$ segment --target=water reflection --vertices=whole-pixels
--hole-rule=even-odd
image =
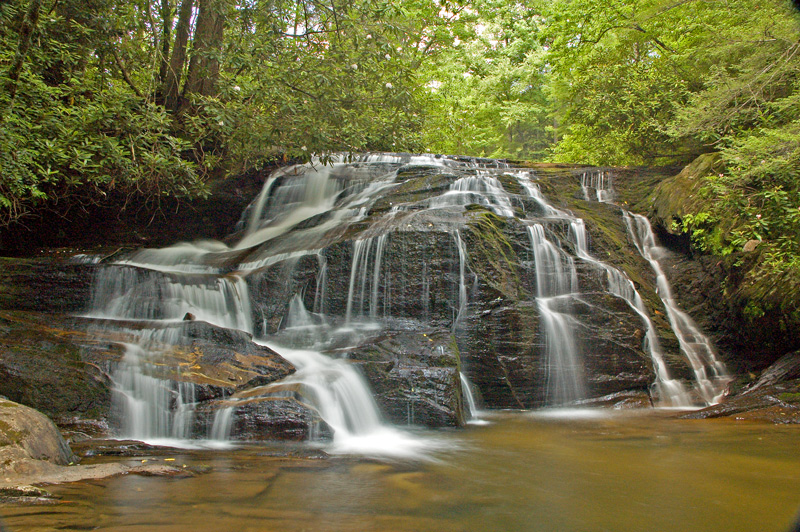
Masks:
[[[215,530],[290,531],[540,531],[620,531],[643,530],[676,531],[787,530],[796,512],[800,490],[799,427],[738,424],[728,421],[683,421],[665,412],[630,415],[618,412],[591,410],[566,412],[553,410],[536,413],[501,413],[491,415],[488,425],[471,426],[463,431],[438,431],[425,435],[448,443],[448,448],[437,453],[435,461],[381,461],[343,457],[320,458],[304,446],[269,447],[249,445],[237,450],[198,450],[148,457],[152,462],[172,458],[171,464],[210,468],[208,472],[187,480],[131,476],[51,488],[63,498],[57,505],[1,508],[10,530],[83,529],[141,531]]]

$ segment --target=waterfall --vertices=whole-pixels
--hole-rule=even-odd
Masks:
[[[646,327],[645,342],[644,347],[653,362],[653,366],[655,374],[654,391],[655,401],[659,406],[676,407],[688,407],[692,405],[690,395],[680,381],[671,378],[658,339],[656,331],[642,300],[632,281],[618,269],[606,264],[592,256],[588,250],[588,238],[583,220],[577,218],[571,222],[570,229],[576,245],[576,252],[579,258],[606,272],[607,288],[609,292],[627,302],[630,307],[640,316]]]
[[[167,274],[154,270],[130,267],[127,261],[121,266],[114,266],[99,270],[94,281],[90,317],[115,320],[180,321],[190,316],[193,320],[203,321],[222,327],[252,332],[252,316],[246,283],[242,277],[234,275],[224,277],[207,275],[173,273]]]
[[[467,406],[466,413],[467,422],[471,424],[483,424],[486,422],[480,419],[480,412],[478,408],[473,387],[466,374],[459,372],[460,379],[463,397]]]
[[[453,235],[459,255],[459,265],[458,308],[457,313],[453,321],[453,332],[457,328],[466,312],[468,303],[467,297],[466,280],[466,269],[467,255],[466,248],[459,231],[455,231]]]
[[[688,315],[679,308],[672,295],[671,290],[658,258],[665,251],[657,245],[649,221],[644,217],[623,210],[623,216],[629,236],[640,254],[647,260],[656,275],[657,292],[667,312],[670,324],[678,339],[680,347],[694,373],[697,393],[705,405],[716,404],[722,397],[730,378],[723,363],[717,359],[713,345]],[[607,274],[609,291],[625,300],[642,318],[647,325],[646,346],[654,363],[656,378],[654,385],[656,398],[662,406],[687,407],[694,405],[692,397],[680,381],[671,378],[662,353],[654,327],[638,293],[629,279],[616,269],[600,262],[589,254],[585,242],[585,231],[582,221],[572,223],[572,231],[576,236],[578,255],[584,260],[595,263],[606,270]],[[611,172],[596,170],[582,173],[580,179],[584,200],[611,203],[615,196]]]
[[[593,195],[595,200],[602,203],[608,203],[613,202],[615,196],[613,186],[612,176],[610,172],[603,170],[596,170],[583,172],[580,181],[584,200],[591,201]]]
[[[545,353],[546,357],[547,379],[546,400],[548,405],[559,405],[571,403],[584,398],[585,390],[582,364],[574,339],[574,335],[570,313],[570,300],[577,288],[577,272],[573,261],[546,238],[544,228],[540,223],[528,227],[535,262],[536,298],[546,344]]]
[[[481,205],[486,207],[499,216],[508,217],[514,216],[514,211],[508,195],[497,178],[487,174],[483,173],[475,176],[467,176],[456,179],[445,194],[432,198],[428,202],[429,208],[463,207],[473,204]]]
[[[584,331],[575,314],[581,296],[578,274],[586,266],[605,278],[610,293],[626,301],[647,329],[644,346],[651,354],[655,371],[654,394],[663,405],[686,406],[691,402],[681,383],[670,378],[653,325],[632,282],[623,273],[591,256],[584,221],[548,203],[529,170],[509,170],[503,162],[434,156],[383,154],[351,157],[335,156],[331,165],[312,163],[284,168],[272,174],[239,221],[239,241],[182,243],[163,249],[142,249],[100,267],[94,282],[91,316],[123,338],[125,356],[112,373],[121,436],[140,439],[208,437],[218,441],[229,438],[244,391],[225,380],[218,384],[228,397],[198,406],[198,398],[209,395],[190,380],[195,377],[175,360],[180,348],[192,343],[193,320],[236,331],[244,341],[271,348],[298,370],[280,381],[247,388],[247,393],[261,393],[265,400],[287,394],[307,407],[311,417],[321,417],[333,430],[332,452],[366,452],[399,455],[418,452],[422,443],[416,438],[385,423],[365,379],[347,356],[397,334],[406,335],[422,322],[445,335],[458,333],[463,350],[475,322],[468,314],[486,303],[485,312],[523,317],[535,303],[539,318],[538,340],[543,347],[540,374],[544,373],[547,405],[571,404],[587,397],[590,381],[578,335]],[[514,252],[509,257],[529,256],[534,301],[519,302],[490,282],[478,284],[481,253],[471,254],[463,231],[487,210],[501,218]],[[716,400],[726,373],[682,312],[675,308],[667,310],[686,350],[692,349],[699,394],[708,402]],[[584,198],[610,202],[614,196],[610,172],[581,175]],[[463,374],[453,403],[475,410],[472,388]],[[632,221],[642,253],[657,253],[648,236]],[[416,237],[432,234],[441,250],[413,247]],[[414,272],[389,262],[399,256],[414,257]],[[525,194],[509,195],[502,186],[515,178]],[[503,294],[490,304],[480,299],[485,286]],[[458,253],[458,273],[441,277],[440,269],[452,265]],[[420,174],[437,194],[425,197],[419,187]],[[670,294],[659,280],[659,295]],[[530,345],[519,348],[528,356],[533,351]],[[468,290],[473,276],[476,291]]]
[[[177,328],[162,330],[127,331],[137,339],[136,343],[124,343],[125,353],[123,360],[112,374],[114,410],[118,413],[120,436],[127,438],[152,440],[165,439],[189,439],[192,435],[195,405],[197,401],[196,387],[193,383],[179,382],[164,378],[163,371],[170,369],[160,367],[161,352],[176,341],[180,333]]]
[[[225,441],[229,439],[233,420],[234,407],[225,407],[217,410],[215,413],[209,436],[209,439],[213,441]]]
[[[717,359],[716,353],[710,341],[700,330],[690,316],[681,310],[672,296],[671,289],[658,258],[665,251],[657,243],[649,222],[644,216],[625,212],[624,217],[630,235],[638,251],[650,264],[656,276],[657,292],[663,303],[672,328],[678,339],[681,351],[687,359],[695,375],[697,391],[706,405],[718,403],[723,396],[730,377],[724,364]]]
[[[333,453],[381,455],[395,457],[419,458],[426,451],[438,447],[440,443],[432,439],[422,440],[410,434],[383,423],[379,410],[365,381],[353,366],[346,361],[329,357],[315,350],[286,347],[280,344],[263,342],[294,365],[298,370],[282,381],[269,386],[279,389],[288,385],[300,385],[302,399],[319,412],[320,417],[333,429],[333,441],[329,451]]]
[[[353,244],[353,252],[346,308],[345,324],[350,326],[354,313],[354,306],[357,305],[357,315],[362,318],[365,313],[366,294],[369,293],[369,316],[373,321],[379,317],[378,307],[382,257],[385,250],[388,234],[384,234],[377,237],[355,240]],[[370,257],[373,261],[370,269]],[[373,244],[376,249],[372,253]]]
[[[324,316],[326,309],[325,304],[326,300],[327,284],[327,271],[328,267],[327,260],[324,254],[320,252],[317,255],[319,274],[317,278],[314,303],[314,312]]]

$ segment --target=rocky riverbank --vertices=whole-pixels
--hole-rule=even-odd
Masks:
[[[133,474],[179,476],[191,474],[181,468],[162,464],[141,464],[133,466],[117,462],[83,466],[78,464],[79,459],[72,451],[53,422],[37,410],[0,398],[0,503],[8,501],[32,502],[46,500],[50,497],[47,491],[38,486],[85,480],[99,479],[122,474]]]

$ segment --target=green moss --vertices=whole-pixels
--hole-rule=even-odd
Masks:
[[[705,154],[700,156],[677,175],[662,181],[654,188],[648,199],[652,210],[665,229],[672,230],[676,221],[679,225],[687,214],[696,215],[710,210],[711,204],[715,200],[704,192],[707,185],[706,177],[718,171],[721,164],[719,154]]]
[[[521,195],[525,196],[525,192],[523,188],[519,183],[516,177],[508,174],[504,174],[499,177],[499,180],[505,191],[510,194]]]
[[[514,300],[519,300],[522,296],[523,289],[520,280],[518,269],[519,260],[512,244],[502,230],[507,228],[508,222],[481,206],[471,206],[469,211],[473,214],[468,224],[471,234],[466,235],[468,242],[470,268],[477,273],[490,285],[501,293]]]
[[[19,444],[29,433],[26,431],[18,431],[13,429],[9,424],[4,421],[0,420],[0,446],[7,445],[12,445]]]
[[[782,401],[793,403],[800,403],[800,393],[783,393],[778,396]]]

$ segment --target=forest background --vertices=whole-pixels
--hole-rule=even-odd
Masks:
[[[729,258],[747,247],[757,250],[746,271],[748,311],[753,317],[777,307],[800,321],[800,18],[789,0],[530,0],[526,1],[376,0],[4,0],[0,10],[0,228],[24,231],[25,220],[52,209],[63,211],[104,201],[111,195],[158,204],[160,198],[207,197],[210,183],[285,161],[343,152],[382,151],[429,152],[596,165],[684,165],[696,160],[691,197],[670,229],[689,234],[695,251]]]

